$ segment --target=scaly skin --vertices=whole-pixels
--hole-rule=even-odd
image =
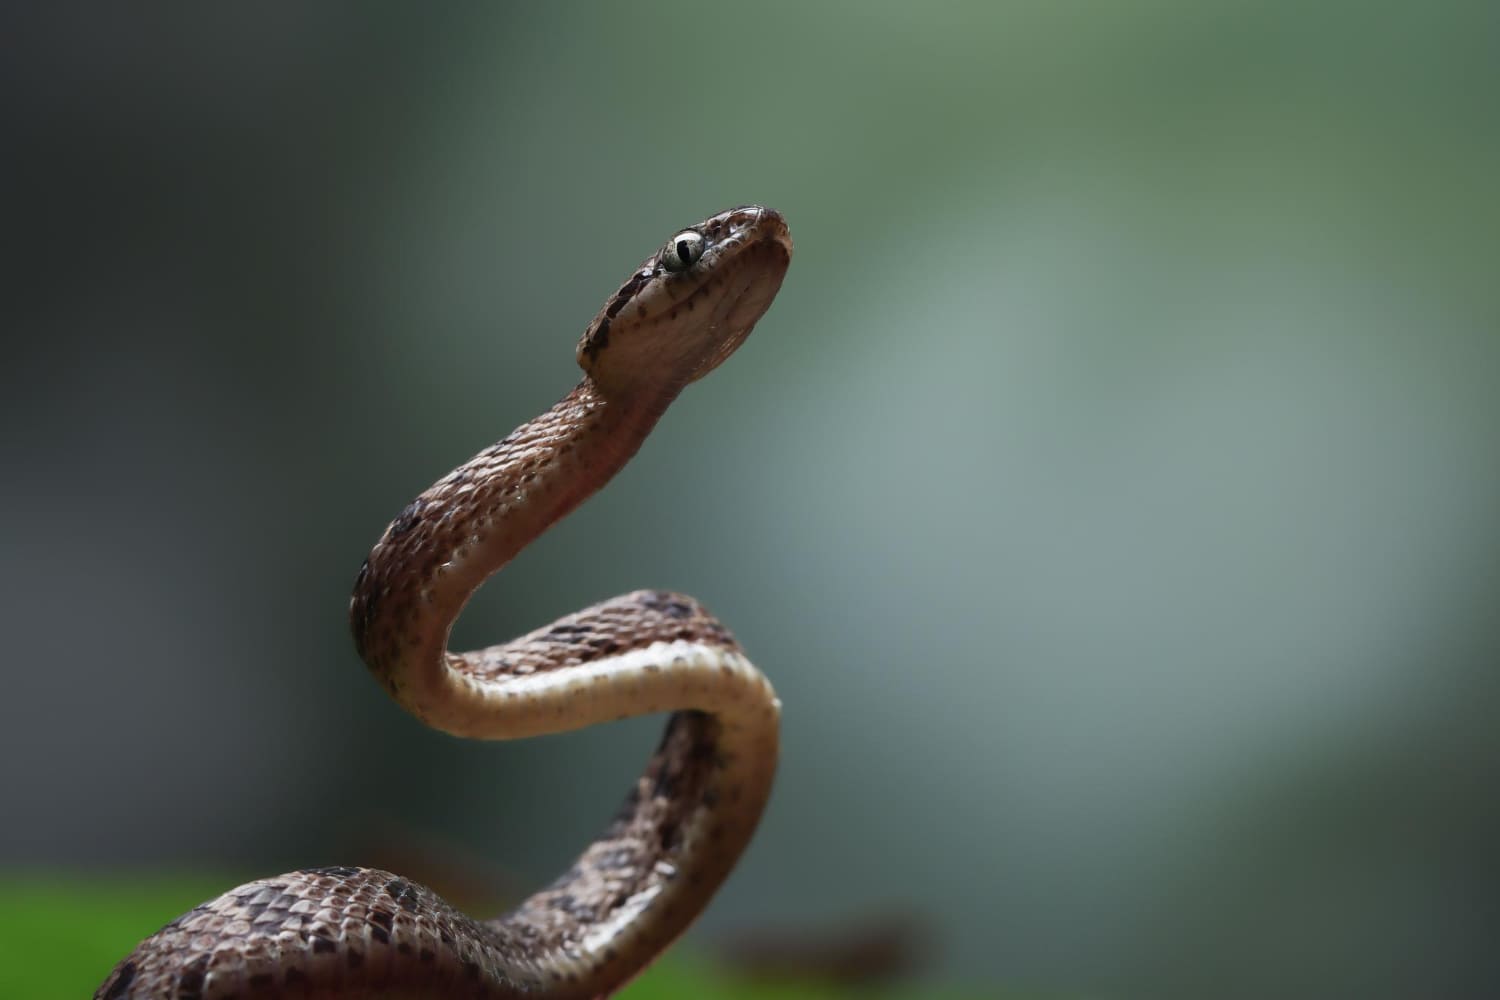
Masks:
[[[475,589],[536,537],[602,486],[632,457],[678,392],[732,354],[772,302],[790,262],[791,240],[778,213],[752,206],[721,213],[670,239],[606,303],[577,346],[585,377],[561,402],[437,482],[396,516],[357,577],[350,613],[356,647],[374,675],[397,701],[426,723],[456,735],[499,740],[569,730],[628,716],[671,711],[664,738],[612,824],[557,881],[496,920],[473,921],[424,888],[390,873],[360,868],[309,869],[247,884],[190,911],[141,943],[100,987],[95,998],[221,998],[485,997],[548,1000],[609,996],[648,965],[704,908],[748,844],[769,795],[778,753],[779,701],[726,628],[690,597],[643,590],[596,605],[514,641],[475,652],[447,652],[450,627]]]

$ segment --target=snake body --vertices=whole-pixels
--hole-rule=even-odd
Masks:
[[[307,869],[243,885],[189,911],[147,939],[116,966],[95,997],[194,1000],[237,997],[524,997],[542,1000],[609,996],[652,961],[703,909],[748,843],[769,795],[778,753],[779,701],[728,630],[691,597],[643,590],[598,604],[508,643],[472,652],[447,651],[450,627],[475,589],[539,534],[602,486],[630,459],[678,392],[729,356],[771,304],[791,259],[791,239],[779,213],[751,205],[723,212],[675,235],[632,274],[589,325],[576,352],[585,377],[561,402],[445,476],[406,507],[388,527],[357,576],[349,611],[356,648],[373,674],[398,702],[429,725],[460,737],[507,739],[568,730],[640,714],[672,711],[662,741],[612,823],[560,878],[496,920],[473,920],[421,886],[388,872],[351,866]]]

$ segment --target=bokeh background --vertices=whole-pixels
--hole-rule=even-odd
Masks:
[[[781,297],[739,356],[680,400],[630,469],[480,593],[455,641],[484,644],[615,593],[650,585],[694,592],[729,621],[783,696],[785,758],[769,814],[737,873],[682,948],[705,957],[745,928],[822,931],[888,915],[921,929],[923,983],[968,983],[984,995],[1481,996],[1497,986],[1495,845],[1500,836],[1500,196],[1500,19],[1493,4],[881,3],[729,5],[638,0],[630,3],[405,7],[352,4],[7,9],[1,69],[8,179],[0,553],[6,688],[0,699],[0,874],[14,893],[67,883],[81,901],[121,881],[190,876],[214,886],[321,862],[447,865],[501,898],[548,880],[608,817],[657,735],[656,719],[516,745],[470,745],[423,730],[365,677],[346,636],[346,594],[368,546],[411,495],[571,387],[573,341],[608,293],[674,228],[745,200],[779,207],[798,249]],[[120,952],[160,920],[124,929]]]

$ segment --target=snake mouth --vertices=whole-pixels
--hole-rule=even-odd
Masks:
[[[784,221],[774,210],[751,207],[730,212],[755,212],[747,226],[752,235],[733,249],[733,259],[718,262],[724,277],[707,281],[692,293],[691,300],[711,299],[711,320],[705,325],[707,348],[691,368],[687,381],[696,381],[718,366],[744,342],[775,299],[790,263],[791,239]]]
[[[704,255],[715,254],[710,266],[723,267],[732,259],[761,252],[774,247],[782,258],[781,269],[788,267],[793,251],[793,244],[784,217],[774,209],[756,205],[748,205],[732,209],[711,218],[702,225],[706,237],[718,237],[719,243]]]
[[[722,282],[728,282],[731,287],[720,292],[727,302],[718,312],[726,322],[751,326],[759,319],[774,298],[789,266],[793,250],[790,234],[783,217],[775,210],[759,206],[744,206],[721,214],[704,225],[712,232],[716,221],[725,234],[710,265],[712,274],[692,294],[697,296],[714,289]]]
[[[770,306],[781,286],[790,261],[789,237],[784,240],[772,234],[756,244],[743,249],[742,256],[748,259],[744,260],[743,279],[735,290],[727,296],[723,312],[724,322],[735,327],[743,327],[746,334]]]

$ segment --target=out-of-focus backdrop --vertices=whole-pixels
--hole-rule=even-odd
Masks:
[[[311,864],[429,856],[523,889],[551,878],[608,817],[656,737],[656,720],[514,745],[471,745],[423,730],[366,678],[346,634],[346,594],[368,547],[411,495],[571,387],[575,338],[606,296],[674,228],[745,200],[784,211],[798,249],[781,297],[740,355],[682,398],[626,473],[482,591],[454,642],[489,643],[611,594],[649,585],[693,592],[728,620],[784,698],[785,754],[773,802],[747,858],[684,947],[706,953],[740,928],[826,928],[889,913],[922,927],[931,979],[1064,994],[1479,995],[1497,982],[1492,865],[1500,828],[1500,196],[1500,21],[1493,4],[899,3],[720,5],[639,0],[629,3],[393,8],[354,4],[10,9],[0,70],[8,183],[0,552],[5,684],[0,700],[0,871],[31,882],[202,873],[217,884]]]

